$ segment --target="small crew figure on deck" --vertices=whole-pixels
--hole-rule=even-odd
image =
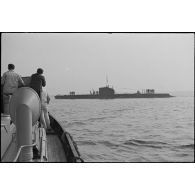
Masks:
[[[15,66],[12,64],[8,64],[8,71],[5,72],[2,77],[1,81],[1,85],[3,85],[3,96],[4,112],[5,114],[9,114],[9,103],[10,99],[14,92],[15,91],[19,88],[18,87],[24,86],[24,82],[19,74],[18,74],[14,72]]]

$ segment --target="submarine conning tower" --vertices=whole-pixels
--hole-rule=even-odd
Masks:
[[[104,87],[99,88],[99,96],[102,98],[113,98],[111,97],[115,98],[114,97],[115,92],[113,88],[111,88],[108,86]]]

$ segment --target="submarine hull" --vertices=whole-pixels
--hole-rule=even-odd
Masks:
[[[157,94],[115,94],[111,96],[92,95],[88,94],[90,95],[85,94],[87,95],[57,95],[56,94],[55,99],[114,99],[131,98],[167,98],[174,97],[167,93],[161,93]]]

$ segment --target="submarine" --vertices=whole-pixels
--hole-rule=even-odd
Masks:
[[[93,91],[88,94],[77,94],[73,91],[72,91],[67,95],[58,95],[54,96],[56,100],[57,99],[110,99],[129,98],[166,98],[175,97],[167,93],[155,93],[155,90],[153,89],[148,89],[141,91],[143,92],[138,91],[135,93],[126,93],[118,94],[120,93],[115,93],[115,90],[107,85],[105,87],[101,87],[100,86],[99,91]]]

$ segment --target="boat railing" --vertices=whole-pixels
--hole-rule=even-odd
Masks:
[[[21,148],[19,148],[15,158],[14,158],[13,162],[17,162],[18,159],[23,149],[28,147],[32,147],[36,146],[36,143],[34,143],[30,145],[23,145],[19,147]]]
[[[0,126],[4,128],[6,132],[8,132],[7,125],[3,124],[0,124],[2,125]]]
[[[64,136],[65,134],[67,138],[71,148],[74,156],[74,160],[77,162],[78,159],[80,162],[84,162],[84,161],[80,156],[80,152],[79,154],[78,148],[76,143],[73,139],[69,132],[64,132]]]

